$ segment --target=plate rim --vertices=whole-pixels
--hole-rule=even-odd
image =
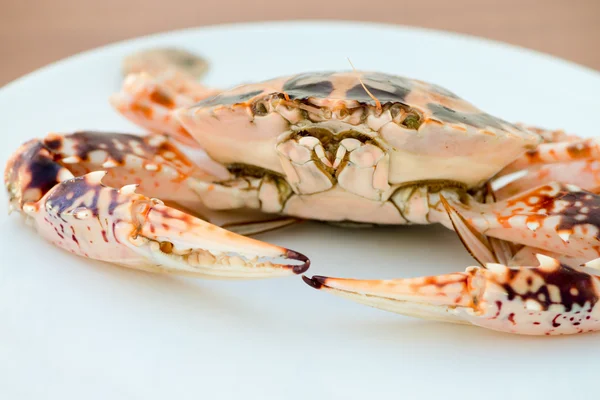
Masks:
[[[138,43],[147,42],[163,37],[183,35],[198,31],[225,31],[231,29],[282,28],[299,28],[303,26],[318,25],[322,27],[330,27],[341,28],[356,27],[372,29],[384,29],[408,32],[414,32],[419,34],[448,39],[468,41],[472,43],[492,45],[499,49],[511,51],[539,58],[543,61],[558,64],[584,74],[591,75],[592,78],[600,79],[600,72],[590,67],[541,51],[510,43],[471,34],[451,31],[400,24],[344,19],[337,20],[331,19],[297,19],[289,20],[280,19],[276,20],[261,20],[246,22],[218,23],[192,27],[161,31],[120,40],[97,46],[84,50],[51,62],[22,75],[0,86],[0,95],[4,94],[23,82],[43,74],[47,71],[67,63],[74,62],[100,52],[109,51],[122,46],[136,45]]]

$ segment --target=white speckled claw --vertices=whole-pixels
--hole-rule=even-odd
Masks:
[[[179,187],[184,187],[183,178],[188,177],[181,171],[194,172],[194,168],[186,163],[183,156],[155,138],[143,138],[124,135],[113,138],[108,134],[96,137],[93,133],[81,133],[68,136],[52,136],[43,141],[34,140],[25,144],[10,160],[5,171],[5,179],[12,207],[23,213],[28,221],[46,240],[77,255],[143,270],[224,279],[241,279],[264,278],[303,273],[309,268],[310,261],[300,253],[239,235],[166,205],[160,200],[136,193],[136,184],[127,185],[117,189],[102,183],[107,171],[94,171],[75,178],[73,170],[84,170],[100,163],[109,169],[124,167],[145,170],[144,166],[153,165],[141,186],[151,188],[151,181],[169,186],[171,179],[179,181]],[[92,141],[94,154],[87,152]]]
[[[315,288],[370,306],[405,315],[447,322],[464,323],[504,332],[532,335],[554,335],[579,333],[600,330],[600,277],[583,270],[562,265],[556,260],[539,254],[539,267],[509,267],[498,264],[488,264],[484,267],[469,267],[466,272],[419,278],[384,280],[359,280],[332,278],[317,276],[311,278],[303,277],[306,283]]]

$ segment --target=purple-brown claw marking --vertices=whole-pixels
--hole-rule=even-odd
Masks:
[[[288,259],[301,261],[303,264],[293,266],[293,272],[298,275],[306,272],[309,268],[311,263],[309,258],[302,254],[298,252],[291,250],[287,250],[286,257]]]
[[[326,278],[322,276],[314,276],[311,278],[308,277],[303,275],[302,278],[305,283],[312,287],[316,289],[321,289],[324,284],[325,284]]]

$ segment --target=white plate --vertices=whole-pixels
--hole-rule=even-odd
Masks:
[[[555,338],[520,337],[476,328],[423,321],[364,307],[311,289],[298,278],[251,282],[216,282],[158,276],[123,269],[76,257],[44,242],[15,215],[0,214],[0,399],[256,399],[379,398],[385,395],[396,398],[504,399],[508,397],[563,398],[597,380],[600,351],[598,334]],[[514,47],[458,35],[380,25],[324,22],[286,22],[210,27],[147,37],[87,52],[52,65],[8,85],[0,91],[2,141],[0,153],[2,164],[22,141],[54,131],[89,129],[140,131],[110,109],[106,98],[120,86],[120,60],[135,49],[160,45],[182,45],[206,56],[213,64],[206,83],[221,87],[306,70],[348,69],[348,56],[359,69],[373,69],[428,80],[445,86],[489,112],[509,120],[566,128],[583,136],[598,133],[600,75],[576,65]],[[474,264],[453,233],[437,226],[364,230],[345,230],[317,224],[264,235],[260,238],[305,252],[314,260],[310,273],[352,277],[402,277],[458,271]],[[597,390],[591,387],[586,395],[593,396]]]

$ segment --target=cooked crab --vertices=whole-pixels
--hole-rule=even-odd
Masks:
[[[305,272],[310,262],[300,253],[231,233],[198,217],[208,210],[255,210],[265,214],[342,223],[396,224],[442,224],[456,231],[481,267],[469,267],[466,272],[423,278],[371,281],[319,277],[302,277],[310,286],[377,307],[407,315],[477,325],[497,330],[525,334],[571,334],[600,329],[600,280],[595,269],[600,252],[600,198],[592,192],[598,185],[598,144],[594,141],[510,123],[483,112],[450,91],[430,83],[377,72],[317,72],[284,77],[218,92],[200,85],[177,68],[131,73],[111,102],[124,116],[155,133],[145,137],[88,132],[52,136],[25,144],[8,163],[5,178],[13,207],[22,211],[46,239],[77,254],[138,268],[216,277],[263,277]],[[227,225],[245,234],[289,223],[276,219],[250,224],[244,223]],[[284,263],[263,262],[255,257],[281,257],[300,261]],[[201,159],[191,148],[201,149],[211,160]],[[177,149],[170,139],[181,143]]]

